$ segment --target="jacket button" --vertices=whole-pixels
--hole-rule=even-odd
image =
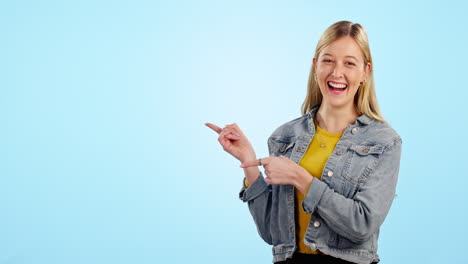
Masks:
[[[342,155],[343,154],[343,150],[339,149],[338,151],[337,149],[337,155]]]
[[[356,134],[358,131],[358,129],[357,128],[353,128],[351,131],[352,134]]]
[[[333,171],[329,170],[331,171],[328,171],[327,175],[330,177],[334,176],[333,175]]]
[[[371,148],[367,147],[363,149],[363,151],[364,153],[368,153],[370,149]]]
[[[314,227],[318,228],[320,226],[320,222],[318,221],[316,221],[313,223]]]
[[[281,149],[280,147],[280,152],[283,153],[285,151],[286,147],[285,143],[284,145],[282,145]]]
[[[310,245],[310,249],[313,251],[315,251],[317,248],[315,243],[311,243]]]

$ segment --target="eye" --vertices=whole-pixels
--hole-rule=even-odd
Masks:
[[[322,62],[328,63],[332,63],[333,61],[330,59],[323,59]]]
[[[346,62],[347,65],[352,66],[356,66],[356,64],[352,62]]]

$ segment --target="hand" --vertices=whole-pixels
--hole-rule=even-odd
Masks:
[[[296,172],[299,165],[293,161],[283,156],[277,157],[269,157],[260,159],[247,161],[242,163],[240,167],[244,168],[256,166],[260,166],[259,160],[261,161],[261,164],[264,168],[266,177],[265,180],[267,183],[274,184],[279,184],[284,185],[289,184],[294,185],[297,174]]]
[[[237,159],[242,162],[246,160],[251,160],[256,158],[255,152],[249,141],[238,126],[237,124],[226,125],[223,129],[215,125],[210,123],[204,124],[219,134],[218,140],[224,150],[233,156]]]
[[[240,167],[245,168],[262,165],[264,167],[266,176],[265,181],[270,184],[285,185],[289,184],[294,186],[300,190],[305,195],[314,177],[308,173],[305,169],[290,159],[283,156],[278,157],[270,157],[254,160],[250,160],[242,163]]]

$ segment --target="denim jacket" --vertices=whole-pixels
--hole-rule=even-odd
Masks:
[[[301,205],[305,213],[313,213],[303,242],[312,250],[318,249],[326,254],[356,263],[380,262],[377,252],[377,244],[379,229],[387,214],[394,198],[399,169],[402,142],[400,136],[387,124],[375,120],[365,115],[360,115],[354,124],[348,126],[325,164],[321,180],[314,178]],[[239,195],[241,200],[248,203],[248,207],[256,225],[259,234],[264,241],[273,246],[273,262],[282,261],[292,256],[296,249],[295,218],[295,191],[293,185],[273,185],[266,183],[262,174],[259,178],[247,188],[243,185]],[[310,112],[279,127],[268,139],[269,156],[283,155],[298,163],[305,153],[315,133],[314,119],[318,109],[317,105]]]

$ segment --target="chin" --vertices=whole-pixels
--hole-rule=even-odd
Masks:
[[[328,100],[321,102],[324,103],[333,108],[345,108],[351,106],[353,106],[353,100]]]

